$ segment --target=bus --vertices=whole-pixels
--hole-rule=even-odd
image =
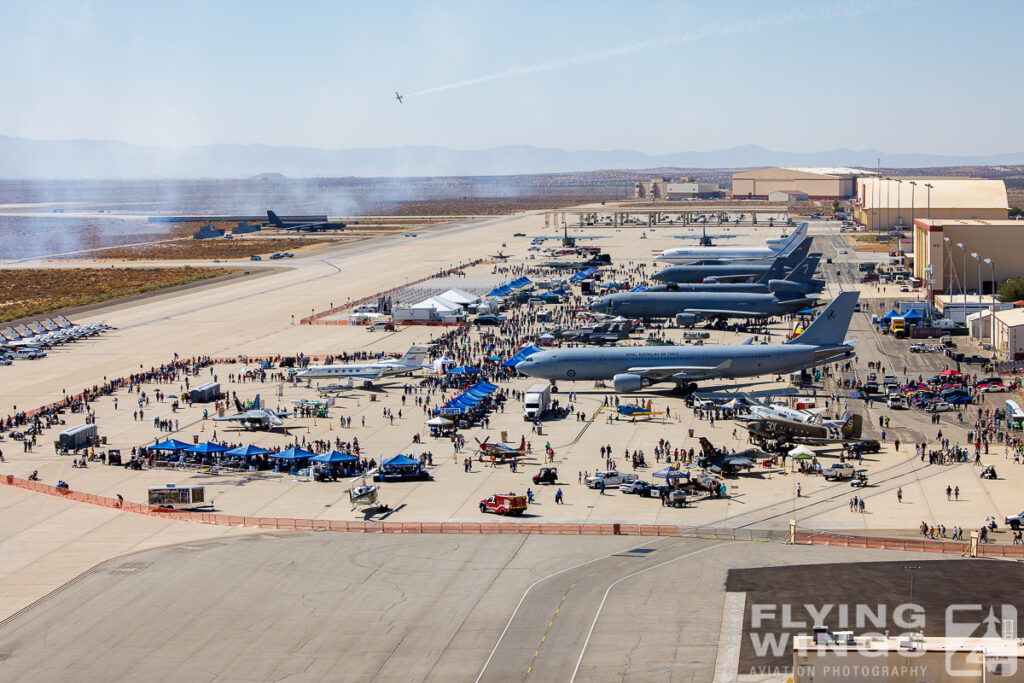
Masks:
[[[153,507],[176,510],[192,509],[206,505],[205,500],[205,487],[201,485],[191,486],[177,486],[173,484],[162,486],[149,487],[148,492],[148,504]]]

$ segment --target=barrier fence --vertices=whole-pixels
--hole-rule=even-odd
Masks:
[[[787,532],[779,530],[734,529],[707,527],[681,527],[677,525],[626,523],[549,523],[527,522],[388,522],[333,520],[245,516],[193,511],[177,511],[54,486],[4,475],[0,479],[6,485],[70,500],[160,518],[223,526],[296,531],[328,531],[358,533],[422,534],[523,534],[584,536],[605,535],[688,537],[751,541],[777,542],[789,540]],[[923,539],[859,536],[826,532],[798,531],[791,542],[798,545],[818,545],[963,555],[967,555],[968,545],[962,542]],[[1002,545],[983,543],[978,545],[978,556],[1024,560],[1024,546]]]

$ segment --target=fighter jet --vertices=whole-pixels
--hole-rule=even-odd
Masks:
[[[683,391],[694,392],[698,380],[748,377],[789,373],[854,356],[853,346],[845,338],[859,294],[855,292],[842,292],[798,337],[781,344],[752,344],[752,338],[739,345],[565,348],[541,351],[525,358],[515,368],[524,375],[558,381],[581,381],[612,380],[616,393],[633,393],[658,382],[673,382]]]
[[[216,421],[238,422],[245,430],[264,430],[269,431],[277,429],[287,430],[282,418],[289,417],[294,413],[263,408],[258,393],[253,401],[254,408],[246,410],[236,397],[235,401],[236,407],[239,412],[233,415],[212,418]]]
[[[768,457],[766,453],[757,449],[749,449],[734,453],[729,453],[716,449],[706,438],[702,437],[699,440],[703,453],[698,457],[698,465],[706,468],[715,473],[730,474],[738,474],[741,469],[749,470],[756,464],[757,460]]]
[[[403,103],[403,98],[396,90],[395,92],[395,97],[400,104]]]
[[[686,283],[721,282],[750,282],[762,276],[771,266],[774,261],[757,261],[725,262],[713,261],[667,267],[654,274],[653,279],[667,283],[673,282]],[[805,238],[785,259],[784,264],[787,269],[792,269],[806,258],[811,246],[811,238]]]
[[[422,369],[426,356],[432,345],[414,345],[399,359],[389,359],[371,363],[338,364],[315,366],[310,366],[305,370],[296,374],[296,378],[308,380],[322,378],[327,379],[360,381],[368,386],[381,378],[402,375],[407,375]]]
[[[343,230],[346,226],[345,222],[336,221],[314,222],[286,222],[281,220],[273,210],[267,210],[268,222],[265,226],[273,227],[287,231],[310,232],[323,232],[329,230]]]
[[[784,265],[785,257],[776,258],[773,265],[754,283],[730,282],[709,282],[692,284],[682,283],[672,283],[652,286],[644,290],[649,292],[668,291],[690,291],[734,292],[789,294],[819,293],[824,287],[824,280],[816,280],[812,277],[820,260],[821,254],[812,254],[787,274],[783,276],[785,269]]]
[[[589,310],[610,315],[620,315],[631,318],[652,319],[673,318],[678,325],[691,326],[706,320],[739,318],[762,319],[793,313],[816,304],[818,300],[800,296],[778,295],[771,293],[722,292],[714,291],[678,292],[665,291],[661,292],[639,291],[617,293],[597,298],[588,305]]]
[[[686,264],[708,259],[747,260],[752,260],[773,258],[779,255],[787,255],[803,240],[807,233],[808,223],[801,223],[799,227],[780,245],[760,247],[726,247],[704,246],[688,248],[680,248],[664,250],[654,259],[677,264]]]

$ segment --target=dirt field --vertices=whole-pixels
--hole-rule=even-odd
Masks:
[[[0,269],[0,322],[41,315],[64,309],[93,304],[121,297],[136,295],[216,277],[232,272],[219,269],[198,269],[186,266],[181,268],[23,269]]]
[[[238,239],[216,238],[204,240],[185,239],[152,245],[145,245],[137,247],[114,247],[97,252],[82,255],[81,257],[126,260],[199,260],[244,258],[253,255],[266,255],[278,252],[294,252],[298,250],[312,248],[327,243],[336,243],[344,240],[325,238]]]

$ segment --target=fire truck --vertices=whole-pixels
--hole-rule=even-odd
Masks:
[[[492,513],[502,515],[520,515],[524,513],[527,508],[527,499],[525,495],[505,494],[496,494],[480,501],[479,508],[482,513]]]

